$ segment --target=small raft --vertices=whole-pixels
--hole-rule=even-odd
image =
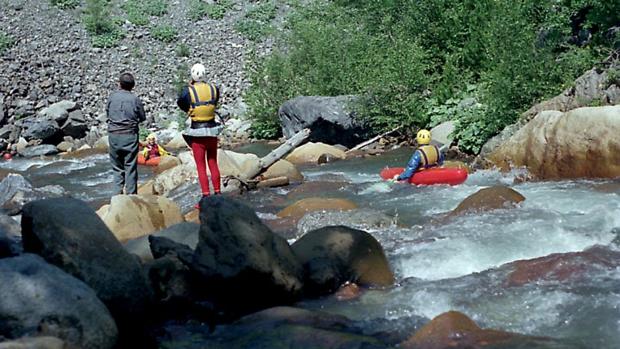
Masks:
[[[409,183],[417,185],[429,185],[442,184],[455,185],[462,184],[467,179],[468,175],[467,170],[460,168],[451,168],[435,167],[416,172],[414,174],[408,181]],[[395,175],[399,175],[404,171],[404,167],[397,167],[393,168],[385,168],[380,173],[381,178],[385,180],[392,179]]]
[[[160,156],[156,157],[148,158],[150,159],[145,159],[143,155],[142,154],[138,154],[138,158],[137,161],[139,165],[152,166],[158,166],[160,162],[161,158]]]

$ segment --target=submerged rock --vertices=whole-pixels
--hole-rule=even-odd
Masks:
[[[29,202],[46,198],[51,198],[60,197],[66,194],[62,187],[54,185],[46,186],[35,189],[29,181],[19,174],[9,173],[0,183],[0,207],[7,215],[16,215],[20,213],[24,205]]]
[[[394,277],[382,247],[376,239],[366,232],[342,226],[331,226],[309,232],[292,245],[293,251],[303,266],[305,274],[305,284],[304,293],[313,296],[323,295],[335,292],[342,284],[350,282],[364,286],[391,286],[394,282]]]
[[[286,160],[294,164],[318,164],[321,157],[330,157],[331,161],[338,159],[346,159],[346,155],[344,151],[336,147],[322,143],[314,143],[310,142],[294,149],[286,158]]]
[[[305,214],[309,212],[329,210],[333,210],[348,211],[357,208],[356,204],[346,199],[328,198],[307,198],[298,201],[277,213],[278,217],[283,218],[289,217],[295,220],[301,219]]]
[[[13,339],[27,335],[36,336],[41,335],[58,337],[79,348],[109,349],[114,347],[117,339],[117,327],[109,312],[92,289],[78,279],[47,263],[37,255],[26,254],[18,257],[0,259],[0,316],[3,320],[0,324],[0,336]]]
[[[498,209],[512,207],[525,200],[525,197],[516,191],[508,187],[502,186],[495,186],[482,189],[463,200],[450,214],[451,216],[469,213],[488,211]]]

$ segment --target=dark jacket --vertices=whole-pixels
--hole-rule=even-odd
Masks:
[[[107,116],[108,130],[109,133],[138,133],[139,127],[139,123],[145,121],[145,114],[143,105],[140,99],[131,92],[121,89],[111,94],[108,101],[106,109]]]

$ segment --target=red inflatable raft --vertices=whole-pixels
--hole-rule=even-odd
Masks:
[[[421,185],[447,184],[452,185],[457,185],[465,182],[468,176],[467,170],[458,168],[446,168],[438,167],[436,168],[432,168],[421,171],[415,172],[408,182],[412,184]],[[380,173],[381,178],[385,180],[392,179],[396,175],[400,174],[404,171],[404,167],[399,167],[395,168],[385,168]]]
[[[144,158],[145,157],[141,154],[138,154],[138,158],[137,161],[139,165],[151,166],[155,166],[159,165],[161,157],[157,157],[149,158],[148,160]]]

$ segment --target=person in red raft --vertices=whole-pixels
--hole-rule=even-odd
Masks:
[[[443,165],[444,155],[436,145],[430,145],[431,139],[431,132],[425,129],[422,129],[417,133],[416,140],[419,146],[409,161],[405,170],[399,175],[394,175],[393,180],[398,181],[403,181],[408,180],[417,171],[439,166]]]
[[[191,81],[182,91],[177,100],[177,104],[181,110],[187,112],[191,120],[191,126],[183,132],[184,138],[192,150],[197,169],[199,181],[203,197],[210,195],[209,179],[206,170],[207,162],[210,171],[214,194],[220,195],[220,173],[217,161],[218,136],[222,129],[222,125],[215,120],[216,115],[215,111],[220,95],[220,90],[216,85],[205,82],[206,76],[206,68],[201,64],[195,64],[191,69]],[[195,208],[200,208],[197,203]]]
[[[138,156],[138,164],[145,165],[151,165],[155,166],[159,164],[161,157],[169,154],[164,148],[157,143],[157,139],[155,134],[151,132],[147,137],[145,142],[140,142],[143,147],[141,152]]]

